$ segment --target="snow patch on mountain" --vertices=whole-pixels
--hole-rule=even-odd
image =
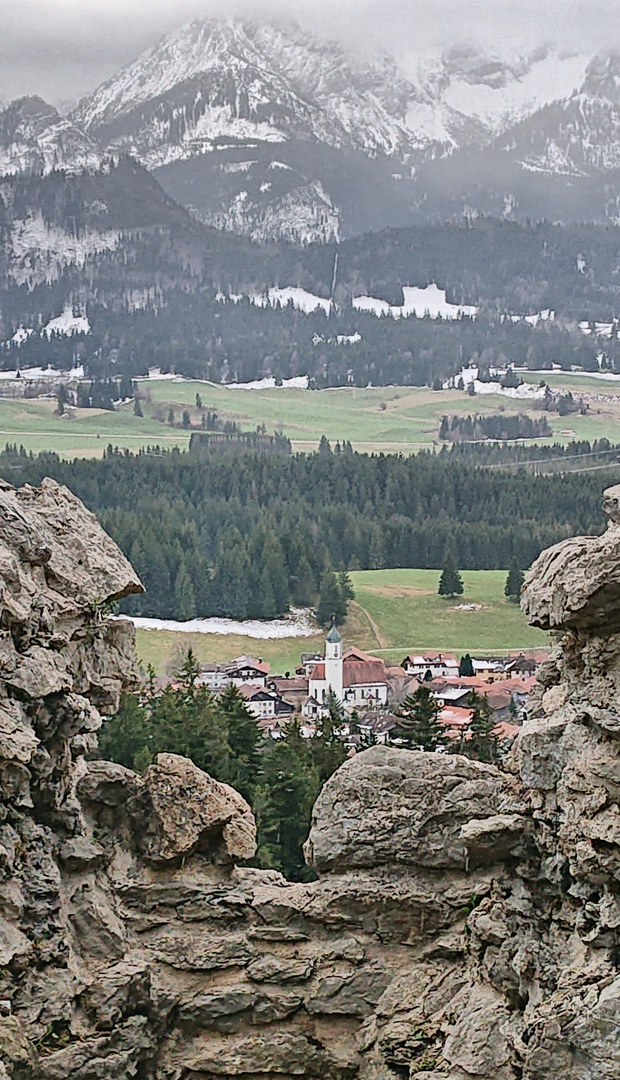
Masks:
[[[89,334],[91,329],[89,319],[83,315],[75,315],[72,307],[67,307],[61,315],[49,321],[45,327],[43,332],[50,340],[53,334],[59,334],[63,336],[72,336],[76,334]]]
[[[23,219],[19,219],[13,222],[10,230],[8,248],[8,275],[17,285],[27,285],[30,289],[39,284],[51,284],[59,278],[66,267],[71,266],[83,269],[88,259],[95,255],[116,250],[123,236],[117,229],[98,232],[84,227],[77,235],[45,221],[40,212]]]
[[[307,390],[309,386],[309,380],[308,376],[297,376],[290,379],[278,381],[273,377],[266,377],[262,379],[244,383],[233,383],[227,384],[227,389],[246,390],[256,391],[276,389],[298,389]]]
[[[304,246],[313,243],[327,243],[340,240],[340,209],[335,206],[320,182],[299,186],[281,196],[269,198],[269,189],[259,188],[260,195],[268,198],[252,198],[247,190],[240,190],[228,205],[217,211],[198,215],[203,222],[221,230],[232,231],[249,237],[259,243],[287,239]]]
[[[39,97],[25,97],[10,103],[0,110],[0,175],[14,175],[32,173],[45,175],[56,169],[68,172],[77,172],[87,169],[96,169],[100,167],[104,156],[101,148],[93,138]]]
[[[259,306],[286,307],[290,302],[295,309],[308,314],[321,308],[328,316],[332,310],[332,301],[317,297],[304,289],[295,287],[288,287],[284,288],[271,288],[266,296],[260,296],[252,297],[252,302]]]
[[[293,609],[286,619],[267,621],[251,620],[243,621],[215,618],[196,619],[186,622],[139,617],[120,616],[115,618],[131,621],[136,628],[151,631],[166,631],[178,633],[208,634],[244,636],[257,640],[278,640],[290,638],[315,636],[318,631],[316,626],[311,620],[311,613],[309,609]]]
[[[465,316],[474,317],[478,314],[478,308],[470,305],[451,305],[446,298],[446,292],[433,283],[424,288],[403,286],[404,304],[400,307],[391,305],[384,301],[368,296],[353,297],[352,304],[355,310],[376,315],[377,317],[388,316],[398,318],[416,315],[419,319],[428,316],[433,319],[441,318],[449,320],[457,319]]]
[[[453,49],[436,59],[422,75],[423,81],[434,86],[441,102],[465,115],[483,123],[495,136],[551,102],[570,96],[581,86],[592,54],[580,53],[568,53],[555,48],[542,47],[528,56],[504,57],[473,48]]]

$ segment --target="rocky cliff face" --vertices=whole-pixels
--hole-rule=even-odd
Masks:
[[[255,825],[249,808],[238,794],[175,755],[162,755],[141,777],[115,764],[85,758],[94,746],[101,713],[115,710],[121,687],[134,678],[131,625],[105,618],[105,602],[141,588],[132,569],[80,503],[66,490],[47,480],[40,489],[0,489],[0,875],[0,1077],[21,1080],[207,1080],[217,1077],[430,1080],[611,1080],[620,1074],[620,974],[618,963],[620,844],[620,641],[614,591],[619,526],[614,520],[604,538],[568,541],[542,556],[529,575],[523,603],[535,623],[566,631],[541,681],[508,772],[461,758],[376,747],[347,762],[328,782],[317,802],[305,855],[320,877],[310,884],[288,884],[278,873],[240,867],[255,851]],[[612,490],[605,505],[617,518],[620,490]]]

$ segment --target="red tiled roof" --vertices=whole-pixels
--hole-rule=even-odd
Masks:
[[[524,678],[513,678],[502,681],[501,687],[513,691],[523,693],[527,693],[537,684],[537,680],[535,676]]]
[[[501,722],[493,729],[493,733],[500,739],[505,739],[515,736],[520,730],[520,726],[509,722]]]
[[[279,693],[290,691],[308,691],[308,679],[304,677],[294,679],[292,678],[287,679],[283,677],[275,676],[272,681]]]
[[[474,710],[455,706],[445,706],[439,713],[439,721],[449,727],[459,728],[467,725],[472,720]]]
[[[362,662],[349,660],[345,660],[343,667],[343,686],[348,687],[359,685],[385,683],[385,668],[383,662],[379,660]]]
[[[346,649],[343,655],[343,660],[354,659],[366,662],[383,662],[377,657],[366,653],[355,647],[352,646]]]
[[[265,687],[260,684],[254,684],[244,683],[237,688],[239,692],[244,699],[250,699],[259,693],[269,695],[270,691],[266,690]]]
[[[309,679],[312,680],[325,680],[325,663],[319,663],[314,666],[310,672]]]

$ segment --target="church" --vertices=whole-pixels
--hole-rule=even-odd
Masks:
[[[343,653],[342,638],[334,622],[327,636],[324,661],[316,663],[309,673],[309,703],[318,707],[322,706],[331,690],[346,709],[375,706],[386,706],[388,697],[388,687],[384,662],[379,658],[370,655],[352,646]]]

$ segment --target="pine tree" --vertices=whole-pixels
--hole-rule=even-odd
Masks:
[[[174,427],[175,420],[175,416],[174,409],[170,406],[168,410],[167,419],[167,424]]]
[[[347,571],[341,571],[338,575],[338,582],[341,593],[346,602],[355,599],[355,591],[349,575]]]
[[[337,624],[345,622],[347,611],[347,604],[335,574],[331,571],[326,571],[321,580],[320,590],[316,616],[318,624],[326,627],[330,625],[334,616]]]
[[[142,418],[144,416],[140,400],[138,397],[134,397],[133,414],[137,417]]]
[[[446,731],[439,718],[439,708],[430,688],[426,685],[421,685],[414,693],[405,699],[396,714],[399,722],[393,735],[409,749],[419,749],[427,751],[434,751],[448,743]]]
[[[193,650],[190,645],[185,655],[184,660],[179,670],[178,675],[180,681],[187,691],[193,690],[200,672],[200,666]]]
[[[463,677],[473,677],[475,673],[472,659],[469,653],[468,653],[461,657],[459,664],[459,675]]]
[[[182,428],[189,428],[191,424],[191,420],[189,411],[187,409],[183,411],[182,418]]]
[[[260,766],[260,746],[263,736],[257,721],[249,711],[237,687],[231,684],[219,695],[218,705],[228,719],[228,740],[231,752],[231,760],[227,781],[251,803],[257,783]]]
[[[457,569],[452,555],[448,553],[445,559],[442,573],[439,581],[438,592],[439,596],[447,596],[452,597],[463,594],[464,588],[462,579],[460,573]]]
[[[498,740],[494,732],[496,724],[486,697],[474,693],[470,696],[470,707],[474,711],[466,730],[467,737],[464,741],[462,751],[466,755],[482,762],[491,763],[496,760]]]
[[[515,602],[519,600],[523,586],[524,580],[524,572],[518,566],[516,562],[513,562],[509,570],[506,581],[504,591],[506,598]]]

